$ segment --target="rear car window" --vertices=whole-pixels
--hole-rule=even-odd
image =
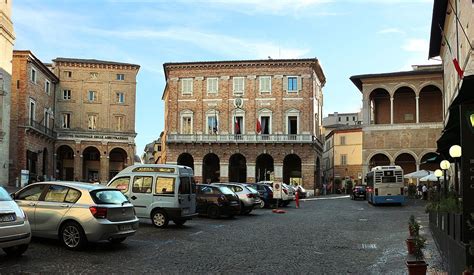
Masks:
[[[65,202],[70,203],[74,203],[78,201],[78,200],[81,196],[81,192],[77,190],[73,189],[69,189],[69,190],[66,196],[65,201]]]
[[[209,186],[200,186],[198,187],[199,193],[204,194],[217,194],[219,193],[218,188]]]
[[[174,188],[175,178],[163,177],[157,177],[156,181],[155,192],[157,194],[174,194]]]
[[[0,201],[10,201],[12,200],[8,193],[7,192],[3,187],[0,187]]]
[[[257,193],[257,189],[256,191],[253,187],[250,186],[245,187],[252,193]]]
[[[222,186],[218,187],[220,191],[224,194],[234,194],[234,192],[232,190],[225,186]]]
[[[96,204],[121,204],[124,202],[128,201],[127,198],[118,190],[100,189],[98,190],[94,190],[90,192],[90,194],[93,200]]]
[[[127,193],[129,189],[129,187],[130,177],[122,177],[114,180],[109,186],[116,188],[120,190],[124,193]]]
[[[16,197],[16,199],[21,200],[34,201],[38,201],[42,193],[45,188],[45,186],[44,184],[40,184],[38,185],[32,186],[20,192]]]

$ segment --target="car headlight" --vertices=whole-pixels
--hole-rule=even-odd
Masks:
[[[26,212],[22,211],[24,210],[20,208],[20,212],[22,213],[22,218],[26,221],[28,221],[28,218]]]

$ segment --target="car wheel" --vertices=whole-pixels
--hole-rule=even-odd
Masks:
[[[23,245],[19,245],[11,247],[3,248],[4,252],[9,256],[14,257],[18,257],[22,255],[27,249],[28,248],[28,244],[21,244]]]
[[[182,219],[178,219],[180,220],[173,220],[173,221],[176,225],[181,226],[185,224],[186,222],[186,220]]]
[[[209,207],[207,211],[208,216],[211,218],[219,218],[220,216],[220,210],[217,206],[213,205],[209,206]]]
[[[151,216],[153,225],[158,228],[166,228],[169,222],[168,216],[166,214],[163,210],[157,210],[153,211]]]
[[[241,207],[240,214],[243,215],[245,214],[247,210],[246,209],[244,204],[243,203],[243,202],[240,203]]]
[[[126,240],[126,237],[123,237],[119,238],[115,238],[109,239],[109,243],[110,242],[114,244],[118,244],[121,243]]]
[[[82,248],[86,243],[87,242],[85,234],[82,228],[78,223],[74,222],[66,222],[62,227],[60,231],[60,239],[65,246],[69,249],[74,250],[78,250]]]
[[[265,201],[261,200],[260,204],[259,205],[259,206],[262,210],[265,206]]]
[[[247,209],[244,213],[245,215],[249,215],[252,211],[252,209],[248,210]]]

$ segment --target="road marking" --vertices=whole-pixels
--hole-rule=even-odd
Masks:
[[[368,221],[368,219],[359,219],[359,221],[364,222]]]
[[[361,245],[362,249],[377,249],[377,245],[375,244],[363,244]]]
[[[364,208],[360,208],[357,210],[362,211],[364,210]]]
[[[317,252],[312,252],[319,255],[323,255],[325,253]]]
[[[204,231],[200,231],[190,234],[190,236],[198,235],[204,233]]]
[[[215,225],[212,227],[217,228],[221,228],[225,226],[223,225]]]
[[[349,198],[350,196],[348,195],[346,196],[339,196],[335,197],[321,198],[313,198],[305,199],[301,199],[301,201],[307,201],[322,200],[332,200],[336,199]]]

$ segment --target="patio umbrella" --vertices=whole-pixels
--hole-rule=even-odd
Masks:
[[[426,170],[421,170],[417,171],[404,175],[404,178],[409,179],[420,179],[431,174],[435,175],[434,174],[432,171]]]
[[[424,177],[420,178],[420,181],[424,182],[426,181],[430,181],[434,182],[438,181],[438,179],[434,174],[435,173],[428,175]],[[443,179],[441,176],[439,179],[441,181],[443,181]]]

